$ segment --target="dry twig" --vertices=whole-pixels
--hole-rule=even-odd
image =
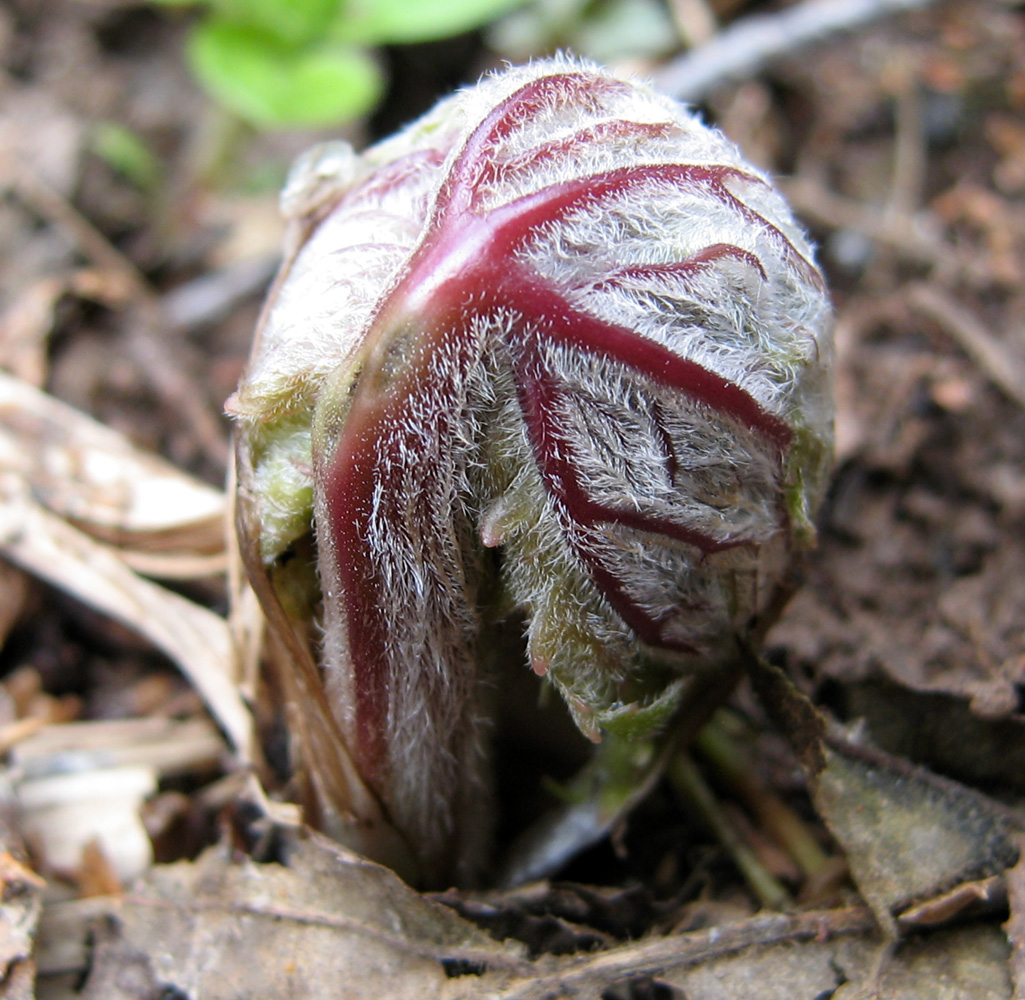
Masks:
[[[656,76],[655,83],[660,90],[682,101],[697,102],[722,84],[753,77],[768,63],[794,54],[806,46],[825,41],[842,32],[851,30],[883,17],[927,6],[936,0],[806,0],[806,2],[766,15],[753,15],[736,22],[705,45],[671,62]]]
[[[645,940],[631,946],[587,956],[561,964],[557,973],[539,977],[502,995],[504,1000],[534,1000],[557,995],[567,995],[577,987],[587,994],[587,986],[600,982],[607,983],[626,976],[657,972],[664,968],[701,963],[751,947],[821,938],[865,933],[876,928],[874,919],[867,907],[853,906],[845,909],[791,914],[762,914],[736,923],[715,926],[705,930]]]

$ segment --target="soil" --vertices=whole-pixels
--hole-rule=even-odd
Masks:
[[[836,306],[837,453],[835,474],[803,585],[768,638],[766,652],[812,700],[879,747],[1013,805],[1025,792],[1025,14],[1016,3],[970,0],[885,19],[772,65],[760,78],[715,89],[701,108],[759,164],[772,171],[818,243]],[[12,0],[0,17],[0,367],[98,420],[218,490],[225,484],[231,430],[222,405],[237,384],[282,239],[275,194],[294,155],[329,134],[367,142],[422,111],[438,95],[499,61],[480,35],[386,53],[392,88],[372,119],[327,131],[257,132],[240,125],[199,91],[182,58],[190,12],[127,0]],[[574,952],[690,920],[757,907],[719,845],[661,784],[634,820],[561,875],[582,887],[487,906],[458,894],[446,901],[495,932],[527,940],[534,954]],[[26,718],[53,725],[153,717],[184,720],[204,715],[192,683],[150,640],[9,562],[0,562],[0,739],[8,752]],[[157,797],[167,816],[152,826],[158,861],[180,861],[245,827],[230,794],[215,791],[231,768],[216,764],[162,779]],[[811,807],[795,757],[749,694],[742,693],[734,709],[753,732],[758,775],[830,844]],[[167,587],[223,616],[229,589],[223,573],[194,574]],[[736,820],[794,895],[815,896],[800,872],[766,845],[756,817]],[[112,154],[112,126],[129,129],[148,151],[140,166]],[[82,895],[104,864],[96,862],[61,882],[69,895]],[[278,762],[273,705],[259,705],[267,756]],[[774,6],[742,2],[728,5],[730,19]],[[533,808],[513,801],[507,816]]]

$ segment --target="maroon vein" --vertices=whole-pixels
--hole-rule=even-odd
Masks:
[[[791,429],[778,417],[762,408],[751,395],[735,383],[672,351],[663,345],[626,328],[600,319],[574,306],[557,290],[545,282],[524,275],[510,278],[508,274],[499,280],[508,297],[508,303],[523,315],[551,341],[603,356],[620,363],[657,384],[680,392],[730,417],[759,434],[781,451],[786,448],[792,437]]]
[[[569,154],[581,145],[588,146],[614,141],[634,140],[639,141],[665,138],[675,126],[671,123],[644,123],[619,119],[609,119],[580,129],[571,135],[562,137],[537,145],[527,152],[500,162],[493,160],[483,164],[478,185],[489,185],[500,182],[507,177],[537,169],[538,165]]]
[[[471,208],[480,169],[492,158],[493,150],[499,142],[509,137],[546,106],[556,108],[578,99],[594,105],[599,94],[625,90],[628,86],[620,81],[582,73],[562,73],[540,78],[526,84],[494,107],[471,133],[453,166],[439,201],[443,211],[461,212]]]
[[[650,278],[665,279],[684,277],[707,270],[711,265],[725,258],[733,258],[739,260],[757,270],[763,281],[768,277],[761,262],[754,253],[731,244],[714,244],[703,248],[682,260],[668,263],[630,265],[614,269],[592,286],[597,290],[610,286],[620,286],[625,278],[631,281],[643,281]]]
[[[379,577],[373,572],[368,545],[375,475],[380,475],[377,459],[378,436],[352,432],[351,422],[347,421],[346,427],[318,480],[325,492],[338,593],[336,597],[343,604],[348,651],[353,665],[355,740],[352,749],[361,772],[373,786],[381,780],[386,757],[387,686],[388,670],[386,625],[381,612],[384,602]]]
[[[707,536],[666,520],[611,507],[594,501],[586,494],[570,456],[570,445],[557,430],[558,390],[544,374],[536,339],[529,337],[523,343],[523,353],[517,366],[521,405],[540,473],[548,488],[572,522],[583,528],[611,522],[670,535],[707,552],[739,543],[718,543]],[[570,530],[566,540],[586,567],[592,580],[629,628],[646,644],[688,653],[697,652],[690,643],[664,635],[665,616],[654,617],[627,591],[623,581],[607,566],[601,555]]]

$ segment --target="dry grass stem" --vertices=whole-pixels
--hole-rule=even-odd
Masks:
[[[936,0],[806,0],[773,13],[750,15],[722,31],[701,48],[677,58],[661,70],[655,81],[659,89],[683,101],[696,102],[724,84],[753,77],[769,63],[793,55],[809,45],[823,42],[838,34],[891,15],[927,6]]]
[[[26,773],[39,774],[67,767],[70,760],[81,766],[97,767],[144,766],[163,776],[187,773],[195,769],[207,769],[218,764],[228,749],[218,729],[206,718],[196,718],[179,721],[154,716],[140,719],[100,720],[37,726],[14,745],[10,763]]]

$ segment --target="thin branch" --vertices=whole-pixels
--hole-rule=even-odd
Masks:
[[[948,272],[960,270],[960,262],[947,242],[933,212],[924,211],[899,216],[888,214],[882,209],[833,192],[811,178],[796,177],[779,182],[790,205],[807,221],[835,229],[849,229],[895,251],[912,262],[929,266]]]
[[[769,63],[790,56],[809,45],[826,41],[845,31],[849,31],[884,17],[926,7],[937,0],[808,0],[772,14],[749,16],[728,27],[706,44],[669,63],[655,77],[655,86],[663,92],[683,101],[697,102],[723,84],[753,77]]]
[[[99,229],[76,208],[62,193],[52,186],[18,156],[14,155],[4,161],[3,166],[10,177],[17,195],[28,208],[64,232],[83,255],[95,266],[116,276],[133,297],[141,299],[154,299],[154,293],[145,278],[131,261],[115,247]]]
[[[666,970],[699,964],[752,947],[870,933],[877,928],[870,910],[862,906],[852,906],[844,909],[790,914],[762,914],[731,924],[721,924],[708,929],[649,939],[601,953],[560,961],[552,974],[540,976],[528,983],[516,984],[508,992],[497,994],[504,1000],[541,1000],[548,997],[575,995],[595,995],[587,987],[631,975],[660,973]]]
[[[910,217],[921,208],[925,178],[927,153],[921,96],[914,81],[911,68],[904,63],[894,69],[896,77],[896,134],[894,148],[894,165],[890,191],[885,210],[885,217],[889,219]]]
[[[197,388],[196,382],[180,363],[173,341],[169,343],[164,336],[166,326],[158,300],[147,299],[140,302],[137,308],[127,313],[124,333],[128,353],[150,387],[158,396],[166,411],[187,426],[192,437],[212,463],[223,468],[229,457],[228,433],[219,413],[215,412]]]

